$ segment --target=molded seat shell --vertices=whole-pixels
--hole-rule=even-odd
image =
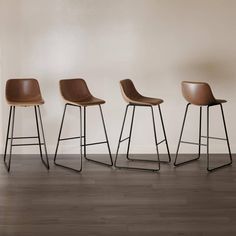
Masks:
[[[130,79],[120,80],[121,91],[124,99],[127,103],[135,105],[141,105],[154,106],[163,103],[163,100],[158,98],[156,98],[146,97],[140,94],[136,89],[133,83]]]
[[[42,97],[39,84],[37,80],[35,79],[29,78],[25,78],[23,79],[9,79],[6,83],[6,89],[5,91],[6,99],[9,105],[14,106],[31,106],[40,105],[44,104],[44,101]]]
[[[85,106],[90,106],[104,104],[105,102],[104,100],[94,97],[90,92],[85,81],[85,80],[79,78],[77,79],[70,79],[60,80],[60,88],[61,94],[65,101],[76,105]]]
[[[196,82],[184,81],[181,83],[182,87],[182,93],[187,102],[188,102],[195,105],[202,106],[211,106],[216,105],[227,102],[226,100],[219,99],[215,99],[215,98],[209,85],[210,84],[208,84],[204,82]]]

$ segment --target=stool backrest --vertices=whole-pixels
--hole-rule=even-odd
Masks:
[[[190,103],[195,105],[199,105],[201,106],[214,104],[216,101],[216,100],[209,85],[209,84],[202,82],[195,82],[183,81],[182,84],[182,93],[185,99]]]
[[[64,99],[68,101],[74,102],[83,100],[84,99],[92,97],[92,96],[89,90],[85,81],[85,80],[79,78],[77,79],[70,79],[60,80],[60,88],[61,94]]]
[[[39,84],[37,80],[36,79],[26,78],[24,79],[9,79],[6,83],[6,87],[5,91],[6,99],[9,103],[20,102],[25,102],[33,100],[36,101],[41,101],[42,99],[42,97]]]
[[[123,97],[126,102],[131,102],[131,100],[134,100],[138,98],[142,97],[136,89],[132,81],[133,80],[127,79],[123,80],[121,80],[120,83],[122,95]]]

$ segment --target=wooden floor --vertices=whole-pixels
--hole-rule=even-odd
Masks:
[[[236,235],[236,165],[222,169],[212,173],[206,172],[206,164],[204,155],[200,161],[176,168],[167,164],[162,164],[160,173],[120,170],[116,170],[85,161],[82,174],[63,169],[52,164],[52,157],[50,157],[51,169],[48,173],[37,155],[23,156],[13,156],[12,165],[12,171],[9,175],[1,161],[0,168],[0,236],[71,236],[80,235],[103,236],[128,235],[134,236],[163,235],[183,235],[192,236],[199,235],[203,236]],[[73,156],[63,156],[62,158],[75,167],[77,163]],[[214,155],[213,160],[216,164],[227,156]],[[96,155],[92,158],[103,158],[103,156]]]

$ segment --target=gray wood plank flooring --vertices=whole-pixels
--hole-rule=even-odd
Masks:
[[[51,168],[49,172],[43,166],[38,155],[13,155],[11,174],[7,173],[2,160],[0,164],[0,236],[55,236],[67,236],[81,235],[98,236],[129,235],[133,236],[150,235],[198,235],[202,236],[215,235],[236,235],[236,164],[209,174],[206,170],[206,161],[204,155],[200,161],[176,168],[171,164],[162,164],[160,173],[111,169],[85,160],[83,172],[80,174],[52,165],[52,156],[50,156]],[[75,166],[77,162],[76,157],[72,155],[64,155],[60,157],[68,164]],[[216,164],[228,157],[224,155],[215,155],[211,158]],[[93,158],[103,158],[103,155],[92,155]],[[140,155],[144,158],[152,156]],[[183,157],[188,159],[188,154]]]

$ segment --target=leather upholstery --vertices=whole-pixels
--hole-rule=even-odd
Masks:
[[[60,80],[60,89],[62,97],[68,102],[74,104],[84,106],[90,106],[104,104],[105,102],[104,100],[97,98],[93,96],[92,95],[89,90],[86,83],[83,79],[78,79],[80,78],[76,79],[70,79]]]
[[[156,98],[146,97],[140,94],[136,89],[133,83],[130,79],[120,80],[121,91],[124,99],[127,103],[137,105],[152,105],[152,106],[161,104],[163,101],[162,99]]]
[[[226,100],[219,99],[215,99],[215,98],[209,85],[209,84],[202,82],[195,82],[183,81],[182,84],[182,93],[184,97],[187,101],[188,102],[195,105],[204,106],[211,105],[209,106],[216,105],[227,102]]]
[[[6,83],[6,89],[5,91],[6,99],[9,105],[14,106],[32,106],[44,104],[44,101],[41,95],[41,93],[38,81],[36,79],[26,78],[24,79],[9,79]]]

